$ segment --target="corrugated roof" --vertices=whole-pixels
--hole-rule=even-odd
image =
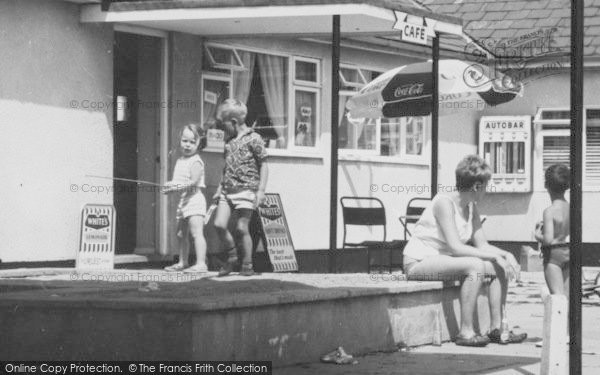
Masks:
[[[537,40],[537,47],[544,49],[549,46],[559,53],[570,53],[570,0],[535,0],[531,1],[515,0],[422,0],[421,3],[435,12],[462,18],[464,31],[486,47],[497,56],[504,56],[508,54],[514,54],[518,49],[509,47],[513,45],[521,45],[529,41]],[[584,56],[589,57],[600,57],[600,0],[585,0],[584,19]],[[532,52],[521,49],[520,53],[526,54]]]

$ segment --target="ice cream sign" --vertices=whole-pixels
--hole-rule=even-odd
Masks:
[[[404,41],[416,44],[427,45],[428,37],[431,36],[435,36],[435,32],[432,27],[428,26],[426,20],[422,17],[409,15],[407,13],[395,11],[396,21],[393,28],[400,31],[401,39]]]

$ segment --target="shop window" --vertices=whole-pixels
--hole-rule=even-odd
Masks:
[[[224,137],[223,132],[216,128],[214,120],[216,116],[216,112],[219,105],[226,99],[230,97],[231,84],[231,80],[229,76],[209,74],[203,74],[202,78],[201,97],[201,103],[202,123],[207,131],[207,150],[215,150],[222,151],[224,146]]]
[[[248,107],[248,115],[246,121],[264,140],[268,149],[290,150],[295,149],[314,150],[317,145],[320,133],[320,95],[321,91],[320,60],[311,58],[270,54],[207,43],[206,48],[205,70],[210,69],[204,75],[215,75],[214,71],[229,76],[232,97],[245,102]],[[203,117],[214,116],[209,105],[207,110],[202,112]]]
[[[319,102],[317,98],[318,94],[318,90],[310,90],[307,88],[299,88],[294,90],[295,100],[295,125],[294,142],[296,146],[307,147],[315,147],[317,130],[316,124],[317,114],[320,110],[317,106]]]
[[[537,157],[535,161],[536,190],[544,190],[544,172],[550,165],[559,163],[569,165],[570,161],[570,112],[566,109],[539,109],[534,120],[536,132],[536,153]],[[583,187],[588,190],[600,190],[600,109],[594,108],[586,108],[584,112],[583,157]]]
[[[417,116],[419,117],[385,118],[381,118],[381,145],[380,147],[382,156],[394,156],[408,162],[421,160],[424,156],[424,148],[426,136],[426,130],[428,121],[428,117]]]
[[[342,153],[346,152],[354,154],[375,155],[379,155],[379,150],[378,129],[380,129],[380,121],[377,119],[354,119],[349,116],[345,106],[346,102],[355,92],[340,92],[340,101],[339,108],[340,124],[338,132],[339,136],[339,147]]]
[[[425,147],[428,135],[429,117],[384,118],[378,119],[354,119],[350,117],[345,107],[347,101],[367,83],[379,76],[381,72],[373,70],[355,68],[348,66],[342,66],[340,73],[340,86],[341,84],[339,111],[340,120],[339,133],[339,146],[341,155],[366,155],[388,157],[392,160],[403,162],[426,162]]]

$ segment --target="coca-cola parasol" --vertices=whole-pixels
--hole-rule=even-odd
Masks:
[[[345,104],[351,118],[368,118],[418,116],[423,116],[431,114],[432,86],[432,62],[422,62],[396,68],[384,73],[365,86]],[[439,107],[441,115],[455,112],[459,110],[483,110],[486,106],[502,104],[513,99],[518,95],[522,95],[522,85],[513,81],[510,76],[495,72],[485,65],[457,60],[439,60]]]

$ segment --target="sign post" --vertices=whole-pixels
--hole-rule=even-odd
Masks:
[[[265,202],[258,207],[258,211],[262,230],[264,243],[274,272],[283,272],[298,271],[298,266],[291,237],[279,194],[274,194],[270,193],[266,195]]]
[[[80,238],[80,245],[76,260],[76,270],[114,270],[115,225],[116,211],[112,205],[90,204],[86,204],[82,211],[82,216]]]

